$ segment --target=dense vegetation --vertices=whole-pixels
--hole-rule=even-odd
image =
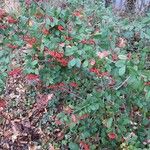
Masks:
[[[68,0],[68,4],[63,4],[62,7],[55,8],[44,2],[35,0],[34,2],[28,1],[22,4],[20,12],[15,14],[8,14],[2,8],[0,11],[0,26],[1,38],[0,42],[1,46],[0,53],[0,90],[1,94],[0,105],[0,149],[28,150],[39,149],[81,150],[117,149],[126,150],[148,150],[150,142],[149,122],[150,94],[150,44],[150,14],[147,14],[143,17],[126,17],[122,18],[114,14],[111,8],[106,8],[102,2],[96,1]]]

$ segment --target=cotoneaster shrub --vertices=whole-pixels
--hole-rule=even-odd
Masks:
[[[22,4],[22,12],[20,16],[16,16],[12,14],[7,14],[4,10],[0,10],[1,23],[0,28],[2,35],[2,49],[0,50],[1,64],[1,74],[0,81],[2,90],[4,86],[6,77],[11,76],[15,78],[18,74],[23,74],[31,89],[36,93],[52,94],[51,100],[45,104],[42,98],[38,108],[43,107],[41,103],[47,108],[47,112],[43,116],[39,125],[44,127],[45,132],[56,135],[49,142],[53,144],[56,148],[63,149],[68,148],[74,150],[82,149],[87,150],[93,150],[106,148],[113,149],[148,149],[149,137],[148,127],[149,121],[150,82],[149,71],[146,64],[149,51],[149,30],[147,27],[150,18],[146,17],[140,22],[136,20],[130,23],[128,19],[121,20],[113,15],[109,9],[105,9],[101,2],[97,2],[98,4],[91,3],[92,7],[85,3],[71,0],[67,7],[63,8],[54,8],[50,6],[45,2],[35,1],[31,3]],[[12,69],[8,66],[11,62],[13,50],[26,48],[26,53],[24,57],[24,61],[21,66]],[[138,31],[140,37],[137,42],[133,37]],[[44,144],[43,148],[48,148]],[[58,109],[59,105],[63,107]],[[59,130],[58,134],[56,130]]]

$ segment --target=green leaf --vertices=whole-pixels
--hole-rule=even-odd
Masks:
[[[143,19],[142,22],[142,23],[146,24],[150,23],[150,18],[148,17],[147,17]]]
[[[127,56],[125,55],[118,55],[119,60],[120,59],[125,60],[127,59]]]
[[[68,67],[71,68],[74,66],[75,66],[76,62],[76,58],[73,58],[70,62],[69,60]]]
[[[98,33],[94,34],[94,39],[100,39],[101,37],[101,33]]]
[[[46,26],[49,26],[51,23],[49,18],[46,18]]]
[[[32,63],[32,66],[34,66],[38,64],[38,60],[34,60]]]
[[[21,22],[25,24],[28,20],[29,19],[25,16],[20,16],[20,18]]]
[[[87,130],[85,131],[81,134],[81,138],[84,139],[85,139],[91,136],[90,131]]]
[[[81,66],[81,60],[78,58],[76,58],[76,67],[80,68]]]
[[[89,65],[88,60],[85,60],[82,65],[83,69],[84,68],[88,67],[88,63]]]
[[[79,146],[75,143],[71,142],[70,144],[69,142],[69,146],[70,150],[79,150]]]
[[[120,76],[124,75],[126,70],[126,66],[122,66],[124,67],[119,68],[119,74]]]
[[[72,47],[66,48],[65,52],[65,56],[70,56],[74,54],[74,52],[78,50],[78,48],[74,46]]]
[[[96,103],[97,104],[92,104],[89,108],[94,111],[98,110],[99,109],[99,105]]]
[[[107,121],[107,127],[110,128],[112,126],[113,118],[109,118]]]
[[[127,61],[124,60],[120,60],[116,62],[115,65],[117,67],[121,67],[125,66],[125,62]]]
[[[146,95],[146,100],[149,101],[150,101],[150,91],[148,91]]]

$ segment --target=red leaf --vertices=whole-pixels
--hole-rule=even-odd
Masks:
[[[9,76],[15,77],[21,74],[22,70],[21,68],[17,68],[13,70],[8,73]]]
[[[63,42],[59,44],[60,47],[64,47],[65,45],[65,43]]]
[[[150,81],[146,82],[143,84],[146,86],[150,86]]]
[[[98,54],[97,54],[100,59],[107,57],[109,54],[109,52],[108,51],[104,51],[102,52],[98,52]]]
[[[101,77],[108,76],[110,75],[109,72],[103,72],[99,73],[100,78]]]
[[[45,28],[43,28],[42,32],[44,35],[48,35],[49,34],[49,30]]]
[[[84,150],[90,150],[90,146],[83,141],[80,141],[80,147]]]
[[[116,54],[112,54],[112,59],[113,61],[117,61],[118,59],[118,55]]]
[[[71,115],[72,122],[77,123],[78,121],[78,119],[76,115],[74,114]]]
[[[0,29],[4,29],[2,30],[9,28],[5,25],[0,25]]]
[[[51,15],[49,18],[51,22],[54,22],[54,19]]]
[[[33,74],[28,74],[27,76],[26,74],[26,79],[30,81],[39,81],[39,75]]]
[[[88,40],[84,39],[80,42],[83,44],[87,44],[87,41]]]
[[[7,19],[8,23],[12,24],[16,24],[17,22],[17,21],[14,17],[10,16],[8,16]]]
[[[58,125],[62,125],[63,124],[62,121],[61,121],[57,118],[55,118],[55,124]]]
[[[94,59],[90,59],[92,60],[89,60],[90,65],[93,66],[97,63],[96,62]]]
[[[80,11],[76,11],[72,14],[77,17],[81,17],[82,16]]]
[[[117,137],[115,133],[111,132],[112,133],[108,133],[108,136],[110,140],[113,140],[117,138],[115,137]]]
[[[6,102],[4,100],[0,99],[0,108],[5,108],[6,106]]]
[[[58,63],[59,61],[61,65],[65,67],[68,65],[68,60],[64,58],[60,58],[62,59],[57,59]]]
[[[69,85],[72,87],[78,87],[78,84],[75,82],[71,82]]]
[[[0,19],[1,19],[6,16],[6,14],[5,10],[0,8]]]
[[[127,55],[128,60],[130,60],[132,57],[132,53],[130,51]]]
[[[25,36],[24,37],[24,41],[30,45],[34,45],[37,41],[35,37],[31,37],[27,35]]]
[[[73,112],[73,109],[68,106],[66,107],[63,108],[63,109],[65,113],[70,114]]]
[[[85,119],[89,117],[89,114],[85,114],[79,117],[80,121],[81,120]]]
[[[58,25],[58,29],[59,31],[63,31],[64,29],[64,27],[60,25]]]
[[[62,82],[60,83],[58,83],[48,86],[48,88],[53,89],[55,90],[65,86],[66,85]]]
[[[80,42],[83,44],[84,44],[94,45],[95,43],[96,42],[92,39],[90,39],[88,40],[84,39]]]
[[[95,41],[92,39],[91,38],[88,42],[88,44],[93,45],[95,44]]]
[[[7,44],[7,47],[13,49],[15,49],[19,47],[16,45],[11,44]]]
[[[65,55],[61,52],[51,51],[47,52],[53,57],[57,59],[59,59],[63,57]]]
[[[100,69],[94,68],[90,68],[90,70],[89,71],[98,75],[100,71],[98,70]]]
[[[71,41],[73,38],[72,37],[68,37],[66,36],[65,38],[66,40]]]

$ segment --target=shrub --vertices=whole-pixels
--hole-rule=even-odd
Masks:
[[[150,17],[146,17],[140,21],[136,20],[129,22],[129,19],[119,20],[109,9],[105,9],[103,5],[92,3],[90,9],[86,3],[82,6],[82,0],[79,4],[78,1],[70,1],[69,7],[64,8],[54,8],[49,6],[45,3],[35,1],[29,5],[23,4],[22,14],[18,16],[7,14],[2,10],[0,12],[1,24],[0,28],[2,35],[2,50],[0,51],[1,63],[1,75],[0,79],[1,85],[1,90],[4,86],[6,77],[13,76],[14,78],[19,75],[23,74],[29,85],[32,92],[48,95],[50,93],[54,95],[49,98],[52,100],[44,102],[43,97],[36,101],[38,109],[45,107],[46,113],[42,115],[39,125],[44,127],[43,131],[52,136],[48,141],[61,149],[68,147],[73,150],[81,148],[86,150],[91,149],[101,149],[105,148],[116,149],[141,149],[148,148],[148,143],[149,137],[148,133],[150,88],[149,83],[150,80],[148,67],[146,63],[149,50],[149,29],[147,26]],[[26,50],[22,66],[11,69],[9,66],[13,57],[12,53],[16,48],[20,51],[25,48]],[[47,145],[42,145],[46,149]]]

